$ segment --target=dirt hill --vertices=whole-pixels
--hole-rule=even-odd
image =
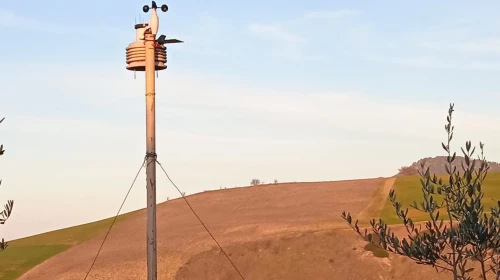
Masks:
[[[447,165],[447,156],[438,156],[436,157],[431,157],[423,158],[414,163],[409,166],[403,166],[395,176],[402,176],[417,175],[419,170],[421,170],[421,164],[424,163],[424,168],[429,167],[431,173],[436,174],[446,174],[445,166]],[[462,163],[465,167],[465,159],[461,156],[457,156],[452,165],[457,167],[457,170],[462,171]],[[498,162],[488,161],[490,168],[489,172],[500,172],[500,165]],[[479,161],[476,164],[476,169],[479,168]]]
[[[373,179],[331,182],[276,184],[205,192],[187,197],[190,203],[229,255],[231,259],[247,280],[353,279],[377,280],[390,279],[427,280],[448,279],[449,275],[437,274],[432,268],[421,266],[400,257],[391,255],[387,258],[374,257],[372,252],[363,250],[366,243],[351,230],[347,229],[339,214],[344,210],[365,218],[376,214],[369,209],[381,209],[385,202],[381,195],[390,190],[395,179]],[[199,280],[230,280],[241,279],[193,215],[183,200],[177,199],[158,205],[158,279]],[[114,227],[88,280],[103,279],[138,280],[146,278],[145,210],[140,210]],[[19,280],[81,280],[90,266],[104,235],[103,233],[49,259],[23,275]]]

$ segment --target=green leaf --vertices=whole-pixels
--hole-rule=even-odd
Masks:
[[[443,143],[442,142],[442,147],[445,151],[449,151],[448,150],[447,146]]]

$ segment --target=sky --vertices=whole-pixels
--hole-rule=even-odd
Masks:
[[[156,86],[157,114],[157,151],[159,160],[179,187],[188,194],[222,188],[248,185],[253,177],[265,182],[322,181],[391,176],[401,167],[424,157],[445,155],[440,143],[446,139],[444,128],[449,103],[455,103],[455,140],[452,149],[458,151],[465,141],[484,142],[488,159],[500,162],[500,111],[496,109],[500,100],[500,21],[497,14],[499,1],[481,1],[482,5],[469,1],[262,1],[185,1],[168,1],[169,12],[160,14],[160,33],[186,42],[168,46],[168,69],[159,72]],[[149,15],[142,12],[143,1],[24,1],[2,0],[0,6],[0,114],[5,120],[0,126],[0,142],[7,152],[0,159],[0,202],[13,198],[15,205],[12,217],[0,230],[0,237],[13,239],[114,216],[145,156],[145,121],[144,74],[125,70],[125,47],[135,39],[134,23],[148,21]],[[124,207],[123,213],[146,206],[145,174],[143,170]],[[157,200],[162,202],[180,195],[158,171]]]

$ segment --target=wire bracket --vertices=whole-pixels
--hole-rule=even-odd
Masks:
[[[157,156],[157,154],[153,152],[154,153],[146,153],[145,159],[146,157],[146,159],[150,158],[154,158],[156,162]]]

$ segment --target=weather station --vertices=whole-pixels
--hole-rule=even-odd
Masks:
[[[166,35],[160,35],[158,39],[156,38],[159,28],[159,18],[157,12],[158,6],[153,0],[151,7],[147,5],[143,6],[143,12],[147,13],[152,10],[151,18],[148,23],[135,24],[136,36],[136,40],[130,44],[126,49],[126,69],[133,71],[144,71],[146,80],[146,164],[147,208],[147,232],[146,236],[147,248],[147,280],[157,280],[157,253],[156,198],[156,168],[157,156],[156,152],[155,101],[155,71],[166,70],[167,64],[166,44],[179,43],[183,42],[176,39],[166,39]],[[164,4],[159,8],[163,12],[168,12],[168,6]]]

